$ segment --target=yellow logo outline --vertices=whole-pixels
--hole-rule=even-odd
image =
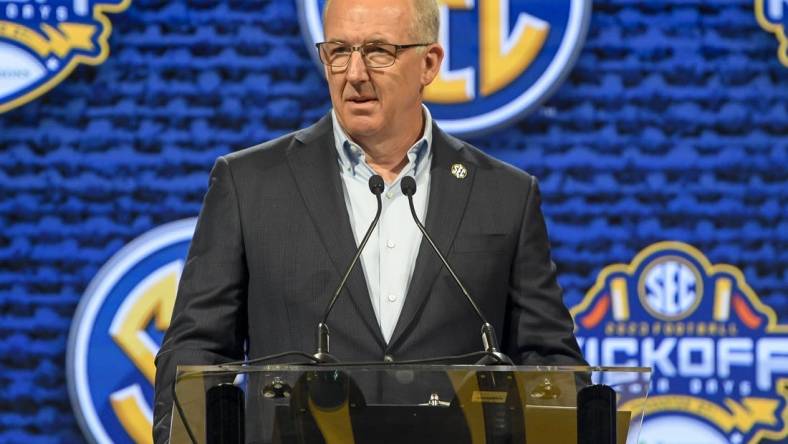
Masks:
[[[98,38],[99,48],[99,54],[95,56],[88,56],[77,54],[54,76],[36,88],[21,96],[4,104],[0,104],[0,114],[28,103],[48,92],[64,80],[80,63],[94,66],[102,64],[109,55],[108,39],[112,31],[111,20],[104,14],[109,13],[119,13],[125,11],[131,3],[131,0],[124,0],[120,3],[115,5],[111,4],[101,4],[93,6],[93,18],[102,25],[102,31]],[[52,36],[49,25],[44,24],[41,29],[46,31],[47,35]]]
[[[619,406],[618,410],[633,411],[644,410],[644,415],[666,412],[681,412],[702,418],[717,425],[727,433],[735,429],[747,433],[757,424],[773,425],[777,417],[776,412],[780,400],[773,398],[766,398],[748,397],[742,398],[740,403],[730,398],[724,398],[725,407],[701,398],[684,395],[665,395],[646,398],[635,398]],[[776,394],[782,397],[785,403],[781,414],[783,425],[781,430],[769,430],[762,428],[751,437],[747,444],[758,444],[762,439],[779,440],[788,437],[788,378],[779,378],[776,382]],[[642,406],[646,402],[645,410]]]
[[[757,22],[762,29],[775,35],[779,43],[777,53],[778,59],[784,66],[788,67],[788,36],[787,36],[783,25],[777,25],[770,22],[766,17],[764,13],[764,2],[767,0],[754,0],[754,11]]]

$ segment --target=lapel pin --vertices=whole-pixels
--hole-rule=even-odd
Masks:
[[[458,163],[454,163],[451,167],[450,171],[453,176],[458,179],[464,179],[467,175],[468,172],[466,167],[463,165]]]

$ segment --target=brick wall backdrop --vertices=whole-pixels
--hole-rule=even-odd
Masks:
[[[128,10],[112,18],[111,56],[100,67],[79,67],[68,79],[40,99],[0,116],[0,442],[82,442],[69,402],[64,371],[68,329],[81,295],[99,268],[129,240],[163,223],[197,215],[214,158],[315,122],[330,107],[326,89],[301,37],[293,1],[133,1]],[[510,128],[469,141],[494,155],[537,175],[541,179],[545,212],[568,305],[577,304],[605,264],[628,261],[642,248],[658,240],[679,240],[698,246],[712,262],[738,265],[756,292],[788,322],[788,70],[776,60],[777,39],[757,26],[751,1],[666,1],[596,0],[587,42],[571,77],[540,111]]]

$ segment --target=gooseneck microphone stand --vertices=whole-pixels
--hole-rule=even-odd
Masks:
[[[404,195],[408,198],[411,214],[417,226],[445,267],[473,309],[482,324],[481,330],[482,342],[485,354],[477,364],[480,365],[513,365],[512,360],[505,354],[499,351],[494,329],[484,316],[481,311],[444,256],[432,239],[419,219],[416,213],[413,201],[413,196],[416,191],[416,182],[414,178],[410,176],[404,176],[401,181],[401,189]]]
[[[317,340],[317,349],[313,356],[319,363],[335,363],[339,361],[329,353],[329,340],[330,332],[327,323],[328,317],[340,294],[344,288],[349,277],[380,218],[382,207],[381,195],[384,189],[384,182],[381,176],[377,175],[370,176],[368,185],[370,190],[377,200],[377,208],[375,216],[369,227],[354,256],[341,279],[330,301],[325,310],[320,322],[318,323],[316,332]]]

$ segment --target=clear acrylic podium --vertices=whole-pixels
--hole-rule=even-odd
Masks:
[[[603,384],[615,390],[615,439],[617,443],[637,443],[650,381],[650,368],[561,367],[549,366],[404,365],[384,364],[362,365],[179,366],[174,392],[176,400],[172,411],[171,443],[213,443],[217,425],[223,422],[240,423],[244,443],[296,443],[511,443],[544,444],[576,443],[578,431],[578,391],[591,385]],[[219,405],[238,409],[235,418]]]

